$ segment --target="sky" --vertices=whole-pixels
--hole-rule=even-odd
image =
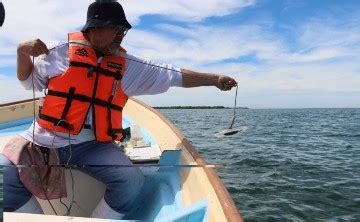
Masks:
[[[127,18],[133,27],[124,39],[123,46],[129,53],[161,63],[169,63],[179,67],[204,72],[230,75],[239,82],[237,105],[253,108],[360,108],[360,1],[354,0],[187,0],[117,0],[123,5]],[[85,23],[87,7],[93,0],[25,0],[2,0],[6,11],[5,24],[0,28],[0,95],[0,103],[32,98],[32,92],[23,89],[16,77],[16,47],[18,43],[29,39],[40,38],[50,47],[67,40],[67,32],[79,31]],[[160,95],[142,96],[137,98],[153,106],[192,105],[213,105],[234,106],[235,90],[223,92],[214,87],[203,87],[188,89],[175,87]]]

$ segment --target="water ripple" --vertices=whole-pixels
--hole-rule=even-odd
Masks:
[[[247,131],[220,139],[213,137],[214,133],[226,128],[232,117],[232,110],[160,110],[176,124],[209,163],[221,163],[226,166],[218,170],[221,177],[246,221],[360,221],[360,109],[305,109],[253,110],[237,111],[237,121],[234,127],[247,126]]]

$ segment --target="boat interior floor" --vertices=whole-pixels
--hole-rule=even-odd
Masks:
[[[167,150],[160,153],[158,158],[142,159],[133,161],[143,171],[145,178],[145,183],[140,194],[135,202],[135,206],[132,212],[125,216],[124,220],[168,221],[202,221],[206,219],[208,210],[208,204],[207,200],[200,200],[188,206],[183,206],[183,196],[181,184],[181,170],[185,170],[180,165],[181,150]],[[25,119],[4,123],[0,123],[0,147],[2,148],[10,138],[26,130],[31,124],[32,118]],[[86,191],[87,192],[94,192],[97,196],[89,206],[83,208],[90,212],[97,205],[96,201],[99,201],[105,189],[102,189],[96,189],[92,191]],[[90,214],[84,211],[74,209],[70,214],[71,217],[88,217]],[[146,144],[152,144],[146,147],[150,147],[156,142],[151,138],[151,134],[147,135],[145,130],[141,129]],[[88,181],[81,181],[84,176],[79,177],[78,182],[75,177],[76,186],[92,186]],[[92,193],[82,194],[80,192],[85,192],[80,189],[78,198],[85,198]],[[52,219],[53,215],[48,218],[41,219],[41,221],[57,221]],[[132,124],[130,119],[126,119],[124,125],[131,125]],[[51,214],[51,210],[45,209],[45,214]],[[78,201],[78,203],[86,203],[86,201]],[[82,172],[77,172],[78,176]]]

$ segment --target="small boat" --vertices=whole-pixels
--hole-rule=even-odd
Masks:
[[[163,221],[212,221],[216,222],[229,221],[242,221],[242,218],[231,197],[213,167],[209,166],[189,142],[173,124],[156,110],[135,99],[130,99],[124,109],[123,127],[129,126],[133,135],[127,143],[118,147],[122,147],[134,163],[139,165],[145,176],[145,184],[133,212],[126,216],[128,220]],[[57,200],[51,200],[57,214],[56,216],[48,201],[38,199],[45,214],[32,214],[4,212],[3,217],[5,222],[21,221],[32,222],[44,221],[59,222],[71,221],[76,222],[96,222],[115,221],[117,220],[89,218],[90,214],[102,197],[105,191],[105,185],[76,169],[71,170],[74,177],[74,184],[71,184],[70,174],[68,168],[66,171],[68,198],[62,198],[63,202],[70,205],[74,193],[74,201],[70,212]],[[34,106],[37,113],[37,100],[28,100],[0,105],[0,148],[2,149],[9,139],[28,128],[33,120]]]

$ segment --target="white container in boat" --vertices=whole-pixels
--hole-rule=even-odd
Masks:
[[[136,124],[134,124],[134,125],[130,127],[131,138],[130,138],[129,142],[128,142],[126,147],[129,148],[133,148],[137,146],[142,146],[144,143],[142,135],[140,126]]]
[[[131,136],[131,140],[132,139],[136,141],[142,140],[143,139],[140,126],[136,124],[134,124],[134,125],[130,127]]]

